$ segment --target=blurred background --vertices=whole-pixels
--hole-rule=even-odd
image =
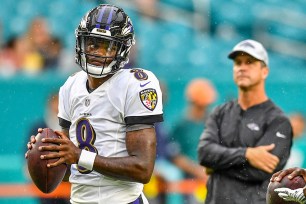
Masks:
[[[285,1],[275,0],[249,1],[245,0],[137,0],[126,1],[122,0],[111,1],[87,0],[21,0],[17,1],[7,0],[0,0],[0,105],[2,137],[0,149],[0,203],[22,203],[36,204],[40,202],[37,190],[32,189],[25,165],[24,155],[30,134],[36,134],[36,128],[43,120],[47,126],[56,128],[56,114],[52,113],[51,103],[60,87],[70,74],[80,70],[74,63],[75,36],[74,31],[83,15],[90,9],[101,3],[110,3],[122,7],[132,19],[136,34],[136,45],[131,52],[129,67],[139,67],[153,71],[162,83],[166,100],[164,104],[165,120],[162,131],[167,134],[168,140],[175,144],[175,135],[171,134],[177,123],[187,113],[189,97],[185,93],[187,85],[193,78],[206,78],[214,87],[216,96],[207,109],[207,113],[215,106],[236,97],[237,91],[232,79],[232,61],[228,59],[227,55],[235,44],[242,40],[251,38],[261,42],[268,50],[270,61],[270,74],[267,80],[267,91],[270,98],[283,109],[286,114],[299,113],[303,118],[306,111],[306,0]],[[166,183],[173,181],[162,174],[156,173],[151,184],[146,187],[146,193],[153,203],[203,203],[205,196],[205,186],[197,183],[181,183],[187,178],[179,173],[171,185]],[[186,201],[186,195],[194,198]],[[185,149],[176,148],[183,154]],[[66,197],[57,193],[56,197]],[[171,167],[165,171],[172,172]],[[195,135],[196,140],[201,135]],[[169,163],[175,163],[172,158]]]

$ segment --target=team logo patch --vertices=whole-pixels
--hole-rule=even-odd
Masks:
[[[140,99],[142,103],[145,107],[151,111],[153,111],[156,107],[158,100],[158,98],[157,93],[155,89],[149,88],[150,89],[146,89],[139,92]]]
[[[255,131],[259,131],[260,130],[259,126],[255,123],[250,123],[248,124],[247,125],[247,126],[250,130]]]

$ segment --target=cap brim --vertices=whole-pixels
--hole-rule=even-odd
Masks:
[[[245,53],[253,57],[258,60],[262,61],[262,59],[260,59],[256,56],[254,54],[247,52],[249,51],[241,50],[234,50],[236,51],[232,51],[228,56],[228,58],[232,59],[236,59],[234,58],[240,53]]]
[[[228,56],[229,59],[234,59],[237,55],[239,52],[245,52],[243,51],[232,51]]]

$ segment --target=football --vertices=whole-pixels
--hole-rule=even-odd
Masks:
[[[273,189],[284,187],[289,188],[293,190],[299,188],[303,188],[306,184],[302,176],[297,176],[290,180],[286,175],[280,182],[270,182],[268,186],[266,197],[266,203],[269,204],[297,204],[297,202],[292,202],[286,201],[279,197],[277,193],[273,191],[275,190]]]
[[[41,140],[44,138],[60,138],[53,130],[49,128],[45,128],[42,132],[37,134],[35,138],[36,142],[32,145],[32,149],[28,151],[28,156],[27,160],[28,168],[29,173],[35,185],[44,193],[49,193],[55,190],[55,189],[61,182],[65,174],[67,167],[64,163],[56,167],[48,168],[46,164],[56,162],[58,159],[43,160],[39,158],[42,155],[46,155],[52,152],[48,151],[41,151],[37,149],[41,146],[57,145],[55,144],[47,143],[43,143]]]

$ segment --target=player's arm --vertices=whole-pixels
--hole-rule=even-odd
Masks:
[[[149,182],[154,166],[156,151],[156,142],[155,129],[153,128],[149,128],[127,132],[126,139],[126,143],[127,151],[129,155],[126,157],[109,158],[98,156],[96,157],[94,165],[94,170],[106,175],[116,178],[124,180],[134,181],[142,183],[146,183]]]
[[[219,130],[220,128],[218,123],[218,119],[221,109],[217,108],[209,117],[207,121],[205,129],[201,136],[198,148],[198,153],[199,163],[204,166],[214,170],[218,170],[227,169],[233,166],[242,164],[246,162],[245,155],[246,148],[240,147],[235,148],[233,147],[227,147],[223,146],[219,134]]]
[[[54,151],[54,153],[42,156],[42,159],[49,159],[60,158],[56,162],[48,165],[48,167],[52,167],[57,166],[62,163],[71,164],[80,164],[81,153],[85,153],[88,154],[84,158],[88,160],[88,161],[92,159],[91,169],[105,175],[123,180],[126,180],[143,183],[147,183],[150,179],[153,170],[156,152],[156,139],[154,126],[153,127],[127,132],[126,141],[127,151],[129,155],[125,157],[104,157],[88,151],[80,149],[73,144],[63,132],[55,132],[61,136],[61,139],[55,138],[47,138],[42,141],[58,144],[57,146],[42,146],[40,150],[43,151]]]

